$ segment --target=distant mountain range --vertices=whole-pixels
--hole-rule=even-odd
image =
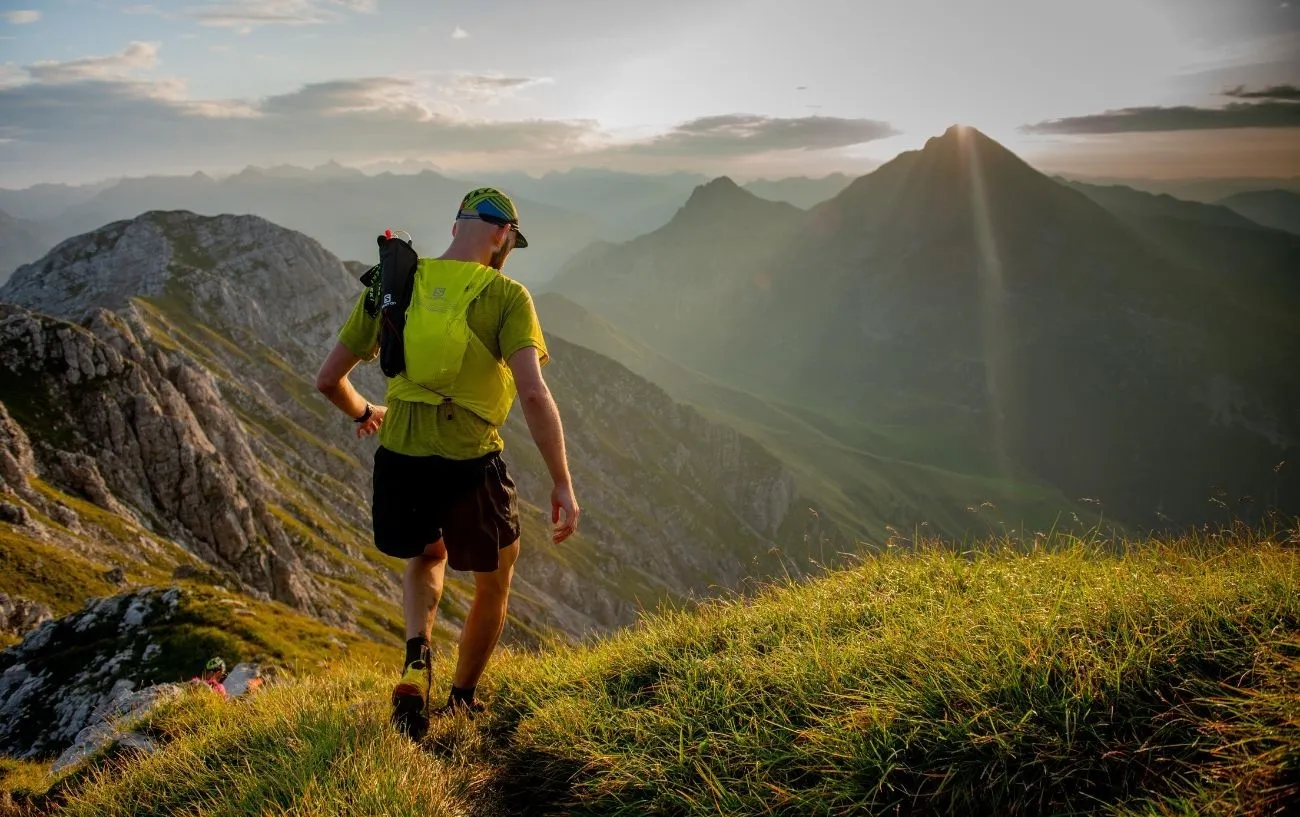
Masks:
[[[1231,227],[1255,227],[1261,225],[1225,206],[1182,199],[1163,193],[1154,193],[1122,185],[1101,186],[1058,178],[1057,180],[1082,193],[1103,207],[1127,218],[1146,219],[1168,218]]]
[[[1070,175],[1070,180],[1096,186],[1124,186],[1150,193],[1171,195],[1186,200],[1213,203],[1239,193],[1278,189],[1300,193],[1300,176],[1286,177],[1247,177],[1243,178],[1227,177],[1158,179],[1111,177],[1088,177]]]
[[[1300,235],[1300,192],[1276,189],[1245,192],[1230,196],[1218,202],[1222,206],[1230,209],[1260,224]]]
[[[0,210],[0,285],[6,280],[10,272],[18,266],[39,257],[53,245],[54,241],[50,236],[52,229],[49,225],[25,219],[15,218]]]
[[[809,209],[836,196],[853,181],[853,177],[840,173],[835,173],[821,178],[794,177],[775,180],[758,180],[745,183],[744,188],[760,197],[775,201],[784,201],[804,209]]]
[[[582,254],[555,280],[554,288],[673,361],[766,399],[794,404],[828,419],[828,433],[845,444],[870,443],[872,429],[887,428],[917,462],[943,461],[951,469],[1052,485],[1071,498],[1100,501],[1109,518],[1136,525],[1195,522],[1223,515],[1213,500],[1300,507],[1300,470],[1274,467],[1300,454],[1300,325],[1300,240],[1260,226],[1224,208],[1176,202],[1132,191],[1077,190],[1042,175],[978,131],[956,128],[855,182],[805,217],[795,208],[761,200],[724,179],[700,187],[673,221],[652,235]]]
[[[16,226],[0,220],[0,283],[19,264],[34,261],[61,240],[149,210],[181,209],[207,215],[251,213],[310,235],[342,258],[372,258],[374,236],[389,226],[410,230],[426,253],[439,247],[459,197],[470,187],[493,183],[517,197],[533,245],[512,262],[513,273],[532,284],[545,281],[575,254],[596,240],[623,241],[662,227],[707,177],[691,174],[646,175],[589,169],[552,173],[536,178],[522,173],[482,174],[454,179],[421,165],[409,163],[373,167],[370,174],[332,162],[311,169],[285,165],[264,168],[250,167],[236,174],[217,178],[204,174],[126,179],[86,186],[39,185],[23,190],[0,190],[0,211],[9,213]],[[795,178],[751,183],[758,195],[809,207],[834,195],[851,180],[838,173],[821,179]]]
[[[415,175],[368,176],[346,168],[321,168],[304,177],[282,170],[265,171],[250,169],[218,181],[204,174],[124,180],[66,208],[51,224],[60,240],[120,219],[129,219],[151,210],[183,209],[205,215],[252,213],[313,236],[338,256],[365,260],[375,257],[375,236],[387,228],[409,230],[422,253],[441,251],[449,232],[450,223],[468,184],[428,171]],[[607,227],[591,218],[560,208],[525,200],[518,202],[533,245],[515,261],[522,278],[542,281],[576,252],[607,233]]]

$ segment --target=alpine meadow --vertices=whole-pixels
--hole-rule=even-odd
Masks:
[[[404,0],[290,0],[132,3],[26,0],[0,12],[0,817],[519,815],[1094,815],[1098,817],[1285,817],[1300,809],[1300,5],[1276,0],[975,0],[830,0],[817,8],[757,0],[455,5]]]

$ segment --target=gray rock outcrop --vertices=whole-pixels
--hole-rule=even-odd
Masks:
[[[51,612],[47,606],[21,597],[12,597],[5,593],[0,593],[0,634],[21,635],[29,631],[51,618]]]
[[[96,601],[78,613],[44,622],[17,645],[0,653],[0,745],[6,753],[20,758],[44,756],[61,751],[76,741],[79,733],[96,721],[97,713],[110,713],[114,701],[154,679],[166,659],[155,646],[151,651],[151,632],[170,621],[180,608],[181,589],[148,589]]]

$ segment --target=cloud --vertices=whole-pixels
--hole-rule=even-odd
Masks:
[[[68,61],[39,61],[24,68],[31,79],[39,83],[60,84],[87,80],[122,79],[136,71],[152,69],[158,64],[158,43],[131,42],[121,53],[104,56],[90,56]]]
[[[345,162],[467,156],[543,156],[576,154],[600,141],[594,122],[559,120],[491,121],[467,118],[448,105],[438,103],[430,90],[409,80],[387,76],[309,84],[293,92],[250,101],[190,99],[181,81],[110,76],[125,66],[152,63],[128,48],[133,57],[91,58],[27,69],[30,81],[0,88],[0,139],[11,140],[0,145],[0,185],[48,178],[83,178],[135,172],[184,171],[292,161],[320,162],[333,157]]]
[[[455,102],[455,95],[500,97],[548,82],[546,78],[478,74],[434,75],[421,78],[378,76],[318,82],[259,99],[194,99],[182,80],[154,75],[161,54],[156,43],[133,43],[117,54],[6,68],[0,75],[0,184],[9,185],[56,179],[69,181],[146,173],[233,169],[250,164],[319,163],[332,158],[349,164],[415,159],[445,166],[514,168],[576,163],[673,168],[704,166],[848,146],[894,134],[893,127],[879,121],[817,117],[782,119],[746,114],[706,117],[683,123],[667,133],[635,142],[619,142],[592,120],[492,120],[469,116]]]
[[[197,20],[202,26],[244,29],[266,25],[307,25],[337,22],[343,19],[346,12],[374,14],[378,9],[378,0],[229,0],[189,8],[181,15]]]
[[[14,10],[0,13],[1,17],[11,24],[16,25],[33,24],[41,19],[42,13],[38,10]]]
[[[265,114],[296,116],[300,115],[329,116],[333,117],[351,114],[370,114],[384,112],[414,121],[424,121],[434,116],[434,112],[428,105],[420,103],[411,92],[415,86],[411,81],[392,77],[373,77],[308,84],[291,93],[269,97],[260,104],[260,111]]]
[[[776,118],[750,114],[731,114],[698,118],[684,123],[669,132],[644,142],[631,145],[626,149],[639,154],[669,155],[739,156],[781,151],[813,151],[846,147],[895,136],[899,133],[888,123],[874,120],[813,116],[798,118]]]
[[[1231,103],[1219,109],[1187,106],[1169,107],[1139,107],[1108,111],[1100,114],[1051,120],[1022,126],[1020,130],[1025,133],[1043,135],[1089,135],[1138,132],[1160,132],[1257,128],[1300,128],[1300,103],[1281,101],[1274,97],[1267,97],[1267,101],[1252,103]]]
[[[457,26],[453,31],[450,37],[455,40],[462,40],[470,38],[470,33],[461,27]]]
[[[546,77],[514,77],[486,74],[459,73],[451,76],[445,83],[443,90],[453,101],[474,102],[495,102],[538,86],[552,83],[553,79]]]
[[[25,71],[12,63],[4,63],[0,65],[0,89],[13,85],[22,84],[28,80],[28,75]]]
[[[1300,101],[1300,86],[1292,85],[1274,85],[1261,90],[1247,91],[1242,85],[1224,92],[1223,95],[1243,99],[1258,99],[1280,101]]]

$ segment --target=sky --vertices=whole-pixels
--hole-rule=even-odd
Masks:
[[[152,173],[233,172],[247,165],[317,165],[331,159],[367,169],[407,162],[453,171],[495,168],[539,173],[582,166],[649,172],[684,170],[744,178],[861,173],[958,123],[977,127],[1045,170],[1098,177],[1300,176],[1300,0],[822,0],[815,4],[778,0],[507,0],[452,4],[434,0],[241,0],[143,3],[112,0],[0,0],[0,186],[82,182]]]

